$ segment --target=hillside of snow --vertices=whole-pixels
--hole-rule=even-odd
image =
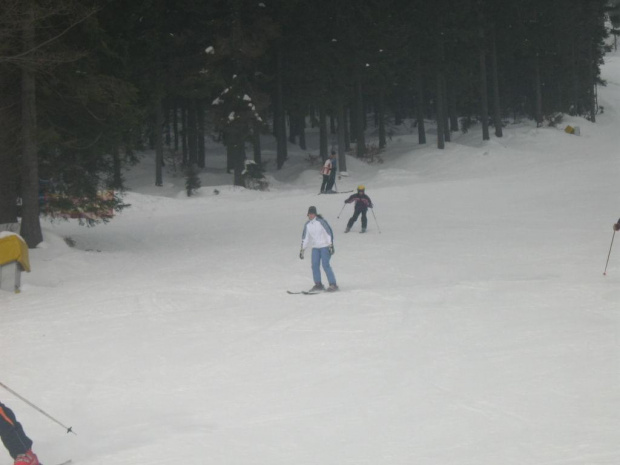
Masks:
[[[246,465],[617,465],[620,461],[620,243],[612,250],[606,277],[603,272],[620,209],[620,56],[608,55],[603,71],[608,87],[599,88],[599,104],[605,108],[594,123],[566,116],[560,126],[536,128],[532,121],[509,121],[502,138],[481,142],[480,127],[459,135],[440,152],[431,133],[427,146],[418,146],[416,131],[404,126],[391,139],[379,165],[347,157],[348,173],[336,182],[341,192],[363,183],[376,208],[369,215],[369,232],[342,234],[353,207],[343,204],[348,194],[319,195],[319,166],[308,163],[307,152],[318,153],[318,133],[308,130],[309,150],[289,146],[289,162],[276,172],[273,141],[264,140],[270,191],[258,192],[231,187],[222,146],[209,145],[201,190],[189,199],[184,192],[184,179],[167,166],[163,187],[154,186],[153,153],[145,153],[141,163],[127,173],[129,207],[108,224],[86,229],[75,222],[43,223],[45,242],[31,252],[32,272],[22,276],[22,294],[0,293],[0,380],[77,432],[73,436],[8,392],[0,390],[0,400],[15,410],[43,464],[53,465],[69,458],[77,465],[191,464]],[[309,260],[298,260],[301,233],[309,205],[315,205],[335,231],[335,254],[331,262],[342,292],[310,296],[286,294],[313,286]],[[563,132],[565,125],[580,126],[580,137]],[[0,464],[10,464],[10,456],[0,454]]]

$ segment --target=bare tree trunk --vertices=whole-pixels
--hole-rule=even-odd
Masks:
[[[188,124],[187,109],[187,99],[183,98],[181,100],[181,135],[182,157],[182,164],[187,167],[189,163],[188,149],[187,128]]]
[[[163,114],[162,101],[160,97],[157,97],[154,103],[156,107],[155,110],[154,140],[155,144],[156,164],[156,175],[155,186],[163,186],[163,144],[164,140],[162,131],[162,127],[164,120]]]
[[[339,114],[339,127],[342,121],[344,137],[343,142],[344,140],[344,151],[347,152],[351,151],[351,140],[349,128],[349,117],[348,119],[349,112],[343,101],[343,114],[341,120]]]
[[[166,98],[163,100],[164,116],[163,128],[165,135],[165,145],[170,148],[171,144],[171,140],[170,109],[170,98]]]
[[[13,74],[0,65],[0,190],[0,224],[9,223],[17,223],[17,209],[16,202],[18,195],[16,181],[19,177],[19,167],[17,163],[16,148],[17,141],[15,128],[18,124],[16,110],[19,106],[19,91],[15,86],[20,82],[14,80]]]
[[[197,99],[196,103],[197,121],[197,146],[198,150],[197,159],[198,157],[197,163],[198,167],[203,168],[205,167],[205,159],[206,155],[205,150],[205,130],[204,99]]]
[[[387,144],[386,141],[385,116],[384,90],[383,85],[379,91],[377,110],[378,118],[379,148],[385,148]]]
[[[176,97],[173,102],[173,122],[174,144],[174,148],[175,154],[178,150],[179,148],[179,138],[178,115],[178,100]]]
[[[479,57],[480,79],[481,114],[482,132],[482,136],[483,140],[489,140],[490,138],[488,124],[488,94],[487,73],[484,28],[483,24],[482,13],[480,13],[479,36]]]
[[[288,141],[292,144],[296,144],[297,142],[296,138],[298,131],[298,127],[296,115],[292,112],[294,111],[289,111],[289,132]]]
[[[571,90],[572,102],[569,114],[574,116],[582,114],[581,110],[582,110],[580,101],[579,92],[580,85],[578,72],[577,69],[577,49],[576,51],[578,40],[574,37],[572,37],[571,52],[570,54],[571,58],[570,71],[572,86]]]
[[[188,126],[187,129],[188,144],[189,158],[189,165],[196,165],[198,161],[197,144],[197,129],[196,106],[196,99],[187,99],[187,110],[188,114],[187,121]]]
[[[325,105],[321,101],[319,108],[319,120],[320,142],[320,155],[323,162],[327,159],[328,155],[328,140],[326,114]]]
[[[356,154],[358,158],[363,158],[366,152],[365,135],[365,114],[363,97],[362,86],[362,77],[358,66],[356,67],[355,86],[355,99],[356,103],[355,107],[356,111],[356,148],[357,146]]]
[[[501,115],[501,110],[500,99],[498,71],[497,50],[495,24],[492,24],[492,45],[491,56],[493,96],[494,101],[493,108],[493,116],[495,128],[495,137],[503,137],[503,131]]]
[[[353,100],[350,105],[348,109],[347,130],[349,137],[350,142],[356,142],[357,138],[357,128],[356,123],[358,111],[357,110],[357,89],[356,82],[354,82],[354,87]]]
[[[443,104],[443,75],[442,71],[438,69],[437,74],[437,84],[436,107],[436,114],[437,136],[437,149],[444,149],[445,147],[444,125]]]
[[[436,70],[436,87],[437,91],[436,100],[436,114],[437,136],[437,145],[438,149],[445,149],[444,116],[444,97],[443,93],[445,88],[444,83],[444,48],[442,36],[438,33],[437,38],[437,44],[438,48]]]
[[[307,146],[306,145],[306,137],[305,133],[306,119],[305,111],[301,110],[299,114],[298,114],[296,118],[297,124],[297,129],[299,137],[299,146],[302,150],[306,150]]]
[[[261,139],[261,126],[259,121],[253,120],[252,132],[252,136],[253,156],[254,162],[260,166],[262,165]]]
[[[416,58],[416,116],[418,131],[418,136],[419,144],[426,144],[426,139],[424,117],[425,96],[424,93],[424,84],[422,70],[422,66],[419,47]]]
[[[449,127],[451,132],[458,132],[459,129],[458,124],[457,98],[457,93],[454,82],[452,80],[452,84],[449,89],[448,101],[449,113]]]
[[[234,178],[233,182],[235,186],[239,186],[244,187],[245,185],[242,173],[245,168],[245,143],[242,131],[234,130],[226,132],[227,154],[233,165]]]
[[[276,122],[275,127],[277,146],[277,168],[281,169],[287,157],[287,144],[286,137],[285,116],[283,90],[283,68],[282,45],[278,44],[276,52],[276,61],[277,65],[276,74],[276,108],[275,112],[276,116]]]
[[[338,166],[340,172],[344,172],[347,170],[346,165],[346,160],[345,137],[346,127],[345,114],[346,114],[342,97],[338,97],[337,104],[337,117],[338,123],[337,127],[338,131]]]
[[[595,47],[592,40],[587,41],[588,51],[588,82],[590,90],[588,104],[590,116],[592,123],[596,122],[596,111],[597,113],[596,105],[596,83],[594,70],[593,57],[593,47]]]
[[[0,224],[17,222],[17,210],[16,206],[17,192],[16,180],[18,177],[15,167],[15,156],[14,152],[11,148],[11,143],[6,132],[4,130],[0,132],[0,165],[2,168],[0,171]],[[4,115],[0,115],[0,127],[5,128],[7,123],[10,124],[4,117]]]
[[[442,86],[443,86],[442,98],[443,102],[443,116],[444,138],[446,142],[451,142],[451,133],[449,123],[449,107],[448,86],[446,77],[445,76],[449,73],[444,73]]]
[[[22,220],[20,233],[26,242],[29,248],[33,248],[43,241],[42,231],[40,225],[38,196],[39,190],[38,161],[36,135],[36,87],[34,71],[25,63],[21,69],[22,77],[22,113],[21,117],[22,127],[22,159],[21,182],[22,210]],[[22,25],[23,37],[23,48],[24,52],[31,50],[35,47],[34,7],[31,0],[24,0],[24,17]]]
[[[536,97],[535,108],[535,116],[538,127],[542,126],[543,120],[542,98],[542,94],[539,58],[538,51],[535,57],[535,93]]]
[[[490,138],[488,124],[489,126],[488,117],[488,89],[486,69],[486,55],[484,50],[481,46],[479,59],[480,61],[480,84],[481,106],[482,140],[489,140]]]

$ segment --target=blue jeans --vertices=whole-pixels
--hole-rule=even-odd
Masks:
[[[321,263],[326,274],[329,284],[336,284],[336,279],[331,267],[330,264],[331,255],[328,247],[322,248],[312,248],[312,266],[313,278],[315,283],[321,283],[321,276],[320,267]]]

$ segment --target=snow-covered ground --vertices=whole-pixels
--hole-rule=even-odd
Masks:
[[[605,109],[595,123],[567,116],[559,127],[539,129],[528,120],[507,126],[503,138],[482,143],[478,127],[437,151],[432,135],[427,146],[419,147],[415,131],[403,130],[393,136],[381,164],[370,165],[348,157],[348,175],[336,183],[342,192],[364,183],[375,205],[367,234],[342,234],[352,209],[342,194],[317,196],[321,180],[318,169],[307,162],[307,151],[317,153],[316,133],[309,131],[309,151],[290,146],[290,159],[282,171],[274,171],[274,150],[265,150],[271,191],[257,192],[230,187],[221,147],[209,147],[207,169],[196,197],[186,198],[183,179],[167,171],[164,187],[155,187],[152,153],[127,174],[130,208],[106,225],[86,229],[72,222],[44,225],[45,242],[31,253],[32,273],[22,275],[23,293],[0,292],[0,380],[76,431],[72,436],[9,393],[0,390],[0,399],[13,408],[35,443],[34,450],[46,465],[72,458],[78,465],[189,464],[248,465],[558,465],[617,465],[620,461],[620,250],[612,250],[607,276],[602,276],[615,223],[620,215],[620,56],[611,55],[603,68],[609,86],[599,89],[599,102]],[[312,296],[286,294],[312,286],[310,261],[297,258],[308,206],[315,205],[336,231],[333,266],[342,292]],[[566,134],[562,129],[568,124],[580,126],[581,137]],[[7,453],[0,462],[11,463]]]

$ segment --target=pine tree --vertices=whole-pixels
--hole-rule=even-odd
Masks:
[[[189,164],[186,169],[186,180],[185,185],[188,198],[193,195],[197,189],[201,188],[201,183],[200,179],[198,175],[198,171],[197,167],[193,164]]]

